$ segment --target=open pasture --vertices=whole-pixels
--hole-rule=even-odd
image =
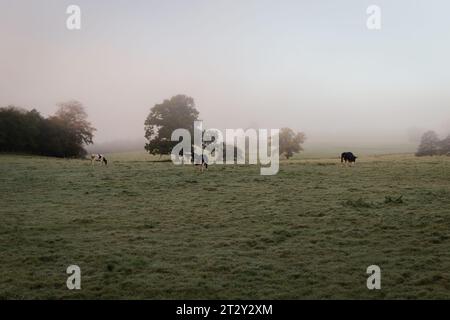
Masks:
[[[337,158],[281,161],[280,172],[274,176],[260,176],[258,166],[212,166],[203,175],[191,166],[175,166],[170,162],[155,162],[148,154],[109,154],[109,167],[91,166],[89,161],[6,155],[0,156],[0,299],[51,298],[78,299],[82,298],[207,299],[247,298],[256,299],[355,298],[450,298],[450,157],[431,157],[417,158],[410,155],[362,156],[354,167],[343,167]],[[81,291],[69,291],[66,287],[66,267],[73,264],[79,265],[82,273]],[[366,268],[374,263],[382,269],[382,291],[366,289]]]

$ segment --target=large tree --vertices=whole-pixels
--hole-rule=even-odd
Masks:
[[[288,159],[293,156],[294,153],[298,153],[303,150],[302,146],[301,146],[304,142],[306,138],[305,134],[301,132],[296,132],[289,128],[281,128],[279,134],[279,154],[284,156]]]
[[[145,148],[149,153],[162,155],[171,153],[172,149],[178,142],[174,141],[171,141],[172,132],[177,129],[187,129],[191,133],[191,137],[193,137],[194,129],[194,121],[198,119],[199,112],[197,110],[195,106],[194,99],[185,95],[176,95],[160,104],[156,104],[151,110],[145,122],[145,137],[148,141]]]
[[[79,101],[74,100],[58,104],[58,109],[53,118],[62,122],[72,131],[75,137],[77,143],[82,144],[88,145],[93,143],[93,134],[96,129],[92,127],[91,123],[88,120],[88,116],[83,105]]]
[[[430,156],[439,154],[440,147],[440,143],[438,135],[433,131],[427,131],[422,136],[420,144],[416,153],[416,156]]]
[[[86,153],[84,146],[93,143],[93,137],[95,129],[88,120],[88,117],[84,107],[80,102],[74,100],[58,104],[58,109],[54,116],[48,119],[52,127],[60,128],[60,136],[56,138],[58,139],[61,145],[61,149],[65,151],[59,156],[70,157],[76,156],[79,157],[84,156]]]

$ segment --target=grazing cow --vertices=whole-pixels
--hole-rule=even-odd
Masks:
[[[341,154],[341,163],[347,163],[347,162],[351,164],[351,163],[355,163],[357,158],[352,152],[345,152]]]
[[[200,155],[196,154],[193,153],[191,157],[191,161],[193,162],[195,166],[200,166],[200,171],[203,172],[205,168],[207,171],[208,167],[208,158],[205,154],[201,155],[202,163],[195,163],[194,159],[194,155],[196,159],[199,159],[200,157]]]
[[[109,164],[108,163],[108,162],[104,155],[100,154],[91,154],[91,163],[93,166],[95,162],[100,162],[105,165]]]

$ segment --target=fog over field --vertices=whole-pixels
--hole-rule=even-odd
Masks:
[[[145,118],[153,105],[179,93],[193,96],[206,127],[225,128],[273,128],[288,127],[305,132],[308,137],[307,147],[322,144],[339,146],[366,145],[413,145],[424,130],[433,129],[442,135],[450,133],[450,74],[448,70],[450,20],[448,16],[450,5],[448,1],[376,1],[382,10],[382,30],[368,31],[366,9],[373,1],[255,1],[143,1],[75,1],[82,10],[82,29],[70,32],[66,27],[66,8],[74,1],[46,0],[36,1],[0,0],[0,107],[12,104],[30,109],[35,107],[44,115],[54,114],[58,102],[74,99],[81,101],[87,108],[90,120],[97,129],[95,143],[143,140]]]
[[[241,314],[244,319],[305,312],[291,300],[450,299],[450,0],[0,0],[0,263],[0,300],[146,300],[145,311],[162,315],[156,306],[161,299],[164,318],[225,319]],[[334,303],[332,308],[312,306],[314,314],[323,310],[340,311]],[[270,306],[270,312],[257,312],[262,307]],[[113,302],[119,312],[128,312]]]

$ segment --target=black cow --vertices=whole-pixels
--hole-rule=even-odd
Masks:
[[[345,152],[341,154],[341,163],[345,162],[346,164],[347,162],[351,164],[351,163],[355,163],[357,158],[352,152]]]

